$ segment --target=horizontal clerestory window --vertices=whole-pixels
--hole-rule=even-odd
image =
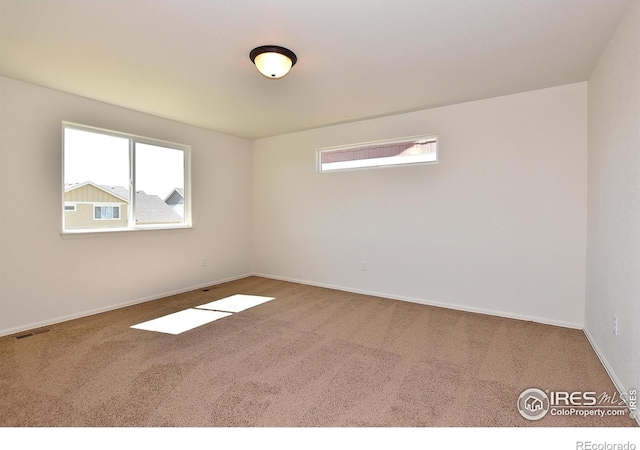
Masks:
[[[368,168],[429,163],[437,163],[437,135],[425,135],[391,140],[365,143],[354,145],[326,148],[318,150],[318,171],[323,172],[342,170]]]

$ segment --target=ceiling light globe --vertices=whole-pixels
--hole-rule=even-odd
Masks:
[[[274,46],[263,46],[255,49],[250,53],[250,57],[253,62],[260,73],[266,77],[272,79],[282,78],[288,73],[293,65],[295,65],[297,58],[295,54],[289,50],[282,47]]]
[[[284,55],[278,53],[270,52],[258,55],[255,59],[255,64],[259,71],[265,76],[269,78],[280,78],[286,75],[290,70],[292,66],[291,60]]]

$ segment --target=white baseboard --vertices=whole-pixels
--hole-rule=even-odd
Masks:
[[[349,288],[349,287],[326,284],[291,278],[259,273],[253,273],[252,275],[260,277],[314,286],[343,291],[348,292],[409,302],[461,311],[483,314],[519,320],[529,321],[544,324],[582,330],[585,324],[558,320],[541,317],[517,314],[503,311],[478,308],[455,304],[431,301],[429,300],[378,292]]]
[[[254,276],[314,286],[372,296],[392,299],[468,312],[477,313],[520,320],[528,321],[574,329],[583,329],[583,324],[556,320],[534,316],[522,315],[501,311],[470,307],[462,305],[430,301],[429,300],[378,292],[356,289],[348,287],[315,282],[260,273],[247,273],[241,275],[187,287],[176,290],[112,305],[54,318],[43,321],[30,323],[15,327],[0,330],[0,336],[10,335],[24,331],[47,326],[66,321],[88,316],[158,299],[198,289],[244,278]]]
[[[183,293],[236,280],[248,277],[252,275],[250,273],[223,279],[183,288],[168,292],[155,294],[151,296],[103,307],[63,316],[61,316],[43,321],[30,323],[16,327],[0,330],[0,336],[5,336],[25,331],[48,326],[67,321],[117,309],[159,299],[166,297]]]
[[[621,394],[628,392],[628,391],[623,384],[619,379],[615,373],[613,369],[600,349],[597,344],[595,340],[588,330],[589,329],[584,328],[583,331],[586,337],[594,351],[598,357],[618,392],[621,396],[624,400],[624,398]],[[640,416],[636,416],[635,420],[640,427]]]

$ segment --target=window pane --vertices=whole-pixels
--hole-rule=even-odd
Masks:
[[[104,220],[108,215],[113,218],[113,206],[110,214],[108,207],[95,205],[95,203],[118,203],[126,209],[128,203],[129,167],[129,139],[70,127],[64,127],[64,201],[76,203],[76,211],[64,211],[64,230],[119,228],[127,228],[127,219],[115,220]]]
[[[127,186],[129,178],[129,139],[118,137],[71,128],[65,128],[64,139],[64,179],[65,187],[86,182],[91,182],[97,185],[122,186]]]
[[[137,224],[178,224],[184,222],[184,191],[185,177],[184,173],[185,161],[184,151],[150,144],[136,143],[135,150],[136,166],[135,176],[136,182],[136,207],[135,211]]]

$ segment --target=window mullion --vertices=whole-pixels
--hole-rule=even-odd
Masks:
[[[135,172],[135,142],[132,138],[129,141],[129,166],[130,170],[129,185],[129,194],[128,217],[128,228],[134,228],[136,224],[135,218],[136,216],[136,187]]]

